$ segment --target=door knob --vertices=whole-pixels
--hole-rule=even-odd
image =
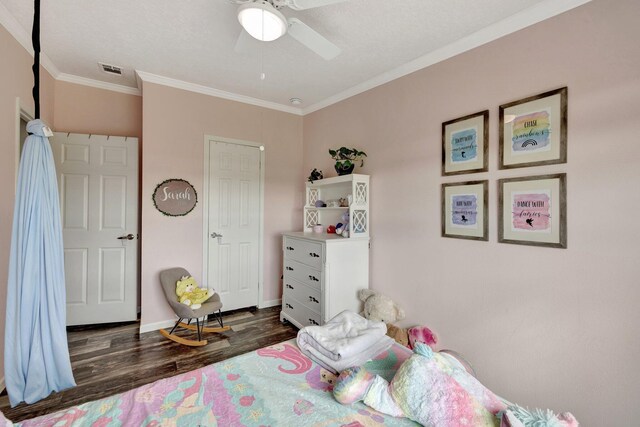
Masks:
[[[216,232],[212,232],[214,233],[211,233],[211,238],[222,238],[223,236],[223,235]]]
[[[123,240],[132,240],[136,237],[132,234],[128,234],[128,235],[121,236],[116,239]]]

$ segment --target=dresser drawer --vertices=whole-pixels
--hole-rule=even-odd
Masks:
[[[323,261],[323,248],[321,243],[314,242],[285,237],[284,240],[284,257],[298,261],[302,263],[313,267],[317,269],[321,268]]]
[[[313,311],[295,299],[285,295],[283,298],[283,303],[282,308],[284,313],[294,319],[303,326],[317,325],[321,324],[320,314]]]
[[[315,312],[320,313],[320,300],[321,302],[320,290],[302,284],[290,278],[285,277],[284,284],[284,297],[290,297],[300,302]]]
[[[294,279],[312,288],[320,290],[322,281],[322,273],[318,270],[290,259],[284,259],[284,275],[285,283],[287,279]]]

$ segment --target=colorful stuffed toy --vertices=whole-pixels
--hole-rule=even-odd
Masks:
[[[407,417],[425,426],[449,427],[470,426],[500,426],[500,419],[495,415],[506,409],[506,405],[496,396],[447,355],[435,353],[425,344],[418,343],[413,355],[402,364],[390,383],[380,376],[371,374],[363,367],[349,368],[341,373],[334,387],[334,395],[337,401],[343,404],[349,404],[360,401],[380,412],[397,417]]]
[[[436,351],[437,338],[435,334],[428,327],[424,326],[418,326],[409,328],[408,333],[409,348],[414,349],[418,343],[422,343],[428,345],[432,350]]]
[[[184,276],[176,282],[176,293],[179,298],[179,302],[189,306],[194,310],[200,308],[202,303],[211,297],[215,293],[214,289],[199,288],[195,280],[192,276]]]

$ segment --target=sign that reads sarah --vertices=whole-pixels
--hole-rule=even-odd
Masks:
[[[185,180],[181,179],[168,179],[159,184],[155,189],[152,197],[155,207],[164,214],[170,216],[182,216],[186,215],[193,210],[197,203],[197,194],[193,186]]]

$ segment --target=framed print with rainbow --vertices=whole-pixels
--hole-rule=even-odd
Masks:
[[[442,176],[481,172],[488,171],[488,126],[489,110],[480,112],[442,123]]]
[[[504,169],[565,163],[567,162],[567,87],[551,91],[499,106],[499,151],[500,159],[499,168]]]
[[[498,242],[503,243],[508,243],[559,248],[567,248],[566,193],[566,173],[517,178],[498,179],[499,192],[498,205]]]
[[[488,241],[488,180],[456,183],[442,183],[441,202],[442,206],[441,229],[441,237],[448,237],[477,240]]]

